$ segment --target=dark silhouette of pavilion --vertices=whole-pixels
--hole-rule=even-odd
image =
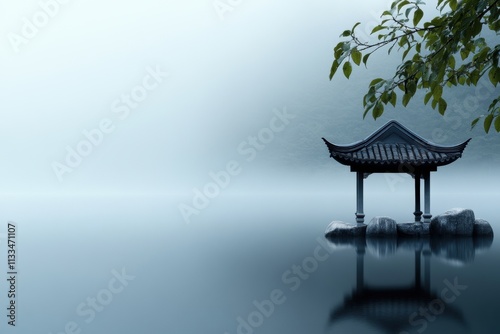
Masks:
[[[437,171],[437,167],[449,164],[461,157],[462,153],[470,139],[456,146],[442,146],[434,144],[414,133],[396,121],[391,120],[365,139],[348,145],[339,145],[333,144],[322,138],[328,147],[331,157],[340,163],[349,166],[352,172],[356,172],[357,205],[356,218],[357,223],[362,224],[365,216],[363,209],[363,180],[373,173],[407,173],[413,176],[415,180],[415,209],[414,214],[416,223],[421,224],[422,212],[420,206],[420,188],[421,178],[424,179],[425,192],[423,221],[429,223],[432,216],[430,212],[430,172]]]

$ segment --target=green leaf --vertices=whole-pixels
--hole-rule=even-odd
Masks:
[[[374,86],[371,86],[369,89],[368,93],[364,96],[364,105],[365,107],[368,103],[372,103],[376,98],[375,99],[375,94],[376,90]]]
[[[346,30],[339,36],[343,37],[347,37],[351,35],[351,31],[350,30]]]
[[[415,94],[417,87],[416,82],[413,80],[409,80],[407,84],[407,90],[409,95],[413,96]]]
[[[423,15],[423,11],[419,8],[415,11],[413,18],[413,22],[414,26],[417,26],[421,19],[422,19]]]
[[[378,101],[373,109],[372,114],[374,119],[376,119],[380,117],[383,113],[384,112],[384,108],[383,104],[379,101]]]
[[[407,49],[403,52],[402,59],[404,60],[411,49],[409,48]]]
[[[353,27],[351,30],[353,33],[355,29],[359,24],[360,26],[361,22],[357,22]]]
[[[414,8],[410,7],[406,9],[405,14],[406,18],[409,18],[409,15]]]
[[[477,68],[476,70],[472,71],[469,76],[470,80],[473,85],[477,85],[478,82],[480,78],[480,72]]]
[[[380,78],[375,78],[377,79],[373,79],[370,83],[369,86],[374,86],[378,83],[384,81],[384,79]]]
[[[488,114],[485,119],[484,122],[484,129],[486,133],[488,133],[490,129],[492,122],[493,118],[493,114]]]
[[[464,60],[468,57],[468,55],[469,51],[464,48],[463,47],[460,51],[461,59]]]
[[[439,85],[438,85],[434,88],[433,92],[433,96],[435,100],[439,100],[440,99],[442,95],[443,87]]]
[[[334,60],[332,64],[332,65],[329,78],[330,78],[331,81],[336,72],[339,66],[339,64],[337,60]]]
[[[432,108],[435,109],[437,105],[439,100],[433,99],[432,103],[431,104]]]
[[[496,132],[500,132],[500,116],[498,116],[495,118],[494,125]]]
[[[438,103],[438,110],[441,115],[445,115],[444,114],[447,108],[447,104],[445,100],[441,98]]]
[[[365,118],[369,111],[373,108],[374,104],[373,103],[368,105],[367,106],[363,114],[363,119]]]
[[[454,55],[450,55],[449,59],[448,60],[448,66],[453,69],[455,69],[455,64],[456,66],[455,59],[453,56]]]
[[[498,71],[498,68],[494,67],[492,67],[489,72],[488,75],[490,80],[492,84],[496,87],[498,83],[498,79],[497,78],[498,76],[496,72]]]
[[[372,30],[370,34],[372,34],[378,31],[385,29],[386,29],[388,28],[382,25],[378,25],[376,26],[372,29]]]
[[[352,66],[350,62],[346,62],[343,66],[343,72],[346,78],[349,79],[350,76],[352,72]]]
[[[477,47],[481,48],[487,45],[486,42],[485,38],[481,37],[474,40],[474,44],[473,45]]]
[[[491,110],[494,108],[495,108],[496,104],[500,101],[500,98],[497,98],[493,100],[489,106],[488,109]]]
[[[368,58],[369,58],[370,54],[366,54],[364,55],[362,60],[365,65],[366,66]]]
[[[406,0],[403,1],[398,4],[398,10],[401,10],[402,6],[403,8],[404,6],[409,4],[410,2]]]
[[[351,50],[351,57],[354,63],[359,66],[361,61],[362,56],[361,52],[356,49],[358,48],[355,48]]]
[[[486,46],[476,55],[475,54],[474,58],[473,58],[475,62],[480,63],[484,62],[484,61],[488,55],[488,53],[491,49],[490,48]]]
[[[480,19],[476,19],[473,24],[472,29],[472,36],[476,36],[477,35],[481,32],[483,24],[481,23]]]
[[[480,119],[480,117],[479,117],[475,119],[471,122],[471,130],[474,128]]]
[[[390,103],[393,105],[394,108],[396,106],[397,100],[397,96],[395,92],[393,90],[391,93]]]
[[[334,57],[335,59],[339,59],[342,55],[344,52],[343,48],[345,43],[346,42],[340,42],[335,46],[334,51]]]
[[[388,92],[389,91],[385,91],[381,94],[380,99],[384,104],[387,104],[388,103],[390,98]]]
[[[402,46],[407,43],[407,37],[408,36],[404,35],[399,39],[398,44],[400,47],[404,47]]]
[[[433,92],[431,91],[427,93],[424,98],[424,104],[427,105],[428,101],[429,101],[433,94]]]
[[[456,86],[457,84],[457,80],[456,75],[451,75],[453,76],[449,77],[449,82],[447,82],[451,85]]]
[[[410,100],[412,96],[409,94],[404,94],[402,99],[402,103],[404,107],[406,107]]]

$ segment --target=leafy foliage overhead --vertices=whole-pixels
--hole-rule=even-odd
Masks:
[[[340,36],[347,39],[340,42],[334,47],[334,60],[331,68],[330,81],[341,66],[346,79],[350,77],[354,64],[358,66],[362,63],[366,66],[370,55],[380,49],[387,47],[389,55],[395,46],[402,54],[402,61],[397,67],[393,77],[388,79],[376,78],[370,82],[368,90],[363,99],[364,117],[370,112],[375,119],[383,114],[385,105],[390,104],[396,106],[398,95],[402,96],[402,105],[406,106],[418,90],[425,90],[424,103],[429,103],[444,116],[448,104],[443,96],[443,86],[476,86],[482,76],[487,76],[492,85],[496,87],[500,80],[500,71],[498,67],[500,50],[500,44],[492,45],[482,35],[488,30],[498,36],[500,29],[500,0],[439,0],[437,4],[439,15],[429,20],[424,20],[424,1],[395,0],[391,5],[391,9],[383,12],[380,24],[373,28],[370,34],[377,37],[375,42],[362,41],[356,33],[359,22],[354,25],[351,30],[345,30]],[[493,124],[496,131],[500,133],[500,96],[494,96],[485,114],[477,116],[471,123],[473,128],[482,117],[484,125],[484,129],[487,133]]]

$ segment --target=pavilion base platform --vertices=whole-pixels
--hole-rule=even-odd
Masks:
[[[482,219],[476,218],[472,209],[455,208],[447,211],[434,217],[430,223],[420,222],[398,223],[389,217],[385,216],[374,217],[368,224],[361,224],[359,223],[351,224],[340,221],[332,221],[325,231],[325,236],[329,238],[358,237],[393,238],[408,237],[421,238],[439,236],[457,237],[462,236],[493,236],[493,230],[488,222]]]

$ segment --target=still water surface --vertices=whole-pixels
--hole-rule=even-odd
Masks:
[[[5,199],[2,206],[6,219],[18,222],[19,271],[18,328],[20,333],[72,333],[66,329],[77,328],[83,333],[216,333],[444,333],[498,333],[498,299],[500,291],[499,241],[464,239],[448,241],[357,241],[349,245],[329,242],[322,234],[331,219],[353,220],[351,198],[306,194],[275,194],[266,196],[222,196],[188,225],[184,223],[177,207],[182,199],[169,197],[85,197]],[[498,237],[500,231],[495,221],[496,213],[488,204],[489,197],[475,196],[470,204],[478,216],[491,222]],[[389,215],[411,219],[411,213],[394,206]],[[116,272],[125,273],[129,279],[120,285],[116,280]],[[450,205],[440,202],[436,207]]]

